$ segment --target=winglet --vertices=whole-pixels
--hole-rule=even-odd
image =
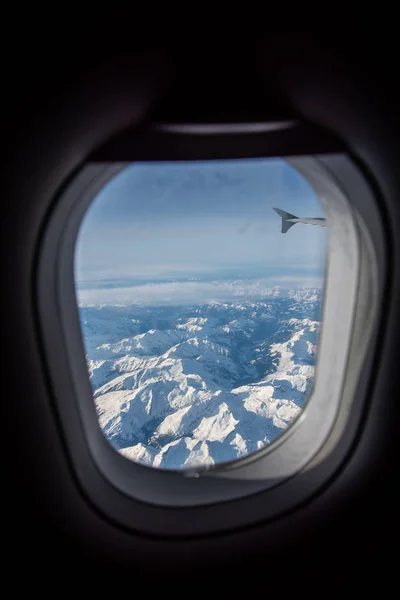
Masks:
[[[278,208],[273,208],[274,211],[282,218],[282,222],[281,233],[286,233],[292,226],[296,224],[296,222],[293,222],[289,220],[292,219],[296,219],[298,218],[294,215],[284,211]]]

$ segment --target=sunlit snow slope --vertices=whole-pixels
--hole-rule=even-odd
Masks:
[[[321,290],[300,288],[295,290],[278,289],[264,300],[184,306],[91,306],[79,308],[87,356],[87,362],[100,424],[109,442],[124,455],[133,460],[157,467],[172,469],[233,460],[268,444],[283,432],[299,413],[309,393],[314,375],[315,353],[319,330]]]

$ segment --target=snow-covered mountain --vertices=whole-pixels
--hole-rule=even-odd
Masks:
[[[208,465],[241,457],[268,444],[283,432],[299,413],[312,384],[318,337],[321,302],[321,290],[315,288],[286,290],[275,288],[266,298],[225,303],[214,302],[193,306],[88,306],[79,308],[89,371],[100,425],[109,442],[126,457],[142,463],[168,469]]]

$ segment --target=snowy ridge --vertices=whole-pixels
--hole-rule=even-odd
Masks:
[[[100,425],[110,443],[126,457],[144,464],[170,469],[213,464],[217,462],[234,460],[268,444],[283,432],[299,413],[306,399],[313,380],[319,329],[320,289],[280,291],[264,300],[246,300],[190,306],[81,307],[80,312],[90,376]]]

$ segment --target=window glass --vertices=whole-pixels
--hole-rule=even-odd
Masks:
[[[281,158],[219,161],[136,163],[125,168],[95,197],[82,222],[76,246],[75,281],[87,365],[100,427],[110,444],[128,459],[157,468],[181,469],[236,460],[270,444],[288,428],[302,411],[313,385],[321,320],[321,307],[326,261],[327,227],[320,203],[307,181]]]

